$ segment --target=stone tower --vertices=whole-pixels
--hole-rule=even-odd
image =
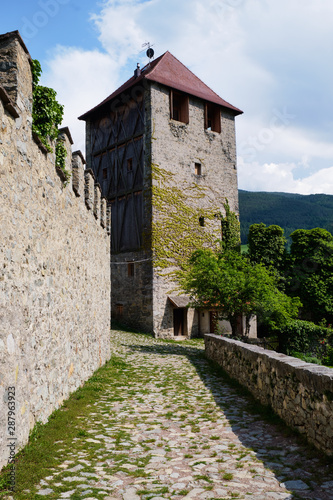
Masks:
[[[208,311],[196,311],[188,307],[189,299],[177,291],[173,273],[197,245],[214,246],[221,235],[220,215],[227,198],[232,211],[238,212],[238,200],[235,131],[234,119],[241,111],[222,99],[170,53],[167,52],[140,70],[139,64],[131,78],[101,103],[79,118],[86,121],[86,142],[87,168],[92,170],[104,196],[108,199],[112,211],[111,236],[112,315],[122,322],[164,338],[190,337],[209,331],[212,314]]]

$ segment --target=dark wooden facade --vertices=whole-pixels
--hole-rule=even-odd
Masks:
[[[111,248],[114,253],[133,251],[138,250],[142,247],[143,241],[142,233],[143,229],[143,186],[144,164],[144,131],[145,117],[143,91],[136,94],[136,99],[123,97],[124,104],[109,105],[99,110],[98,114],[90,123],[91,166],[97,181],[102,186],[102,195],[106,197],[111,205],[112,220],[111,227]]]

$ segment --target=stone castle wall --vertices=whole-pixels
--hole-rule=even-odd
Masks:
[[[276,414],[280,416],[288,425],[302,434],[317,447],[329,455],[333,455],[333,369],[308,363],[295,358],[237,341],[210,334],[205,336],[205,348],[206,356],[217,363],[232,377],[247,388],[262,404],[271,406]]]
[[[152,130],[151,153],[151,163],[175,175],[169,186],[172,190],[172,182],[186,194],[188,199],[187,203],[204,210],[212,210],[224,213],[223,205],[227,197],[232,211],[238,213],[238,197],[236,155],[235,126],[234,117],[229,113],[221,111],[221,133],[205,130],[204,125],[204,100],[191,96],[189,98],[189,123],[187,124],[170,119],[170,89],[156,83],[152,83],[151,88]],[[173,337],[173,309],[167,298],[168,295],[178,295],[172,291],[177,286],[169,280],[159,275],[155,267],[154,272],[153,292],[154,310],[154,332],[161,337]],[[192,338],[198,335],[199,324],[197,312],[187,312],[187,335]],[[220,219],[205,222],[205,227],[201,229],[215,235],[216,239],[221,239],[221,226]],[[159,221],[159,213],[154,208],[155,201],[153,197],[153,221]],[[195,175],[195,163],[201,163],[201,175]],[[193,193],[197,193],[204,196],[196,199]],[[196,191],[192,190],[195,184],[197,186]]]
[[[1,221],[0,270],[0,466],[6,464],[9,456],[8,439],[8,387],[14,387],[15,401],[15,444],[17,449],[27,442],[29,432],[37,421],[45,422],[50,414],[101,365],[110,358],[109,332],[110,326],[110,247],[108,229],[110,219],[105,200],[100,200],[100,190],[90,173],[84,170],[84,161],[81,152],[72,153],[69,129],[62,129],[60,133],[68,152],[66,168],[74,173],[66,188],[55,168],[55,155],[47,152],[32,139],[32,81],[29,54],[18,33],[0,36],[0,217]]]

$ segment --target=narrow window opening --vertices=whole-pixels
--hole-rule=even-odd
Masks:
[[[128,277],[134,277],[134,263],[128,263]]]
[[[116,304],[116,313],[118,317],[122,317],[123,315],[123,305],[121,304]]]
[[[221,113],[220,108],[219,106],[212,103],[206,103],[205,106],[205,129],[209,131],[213,131],[219,133],[221,133]]]
[[[189,123],[189,99],[188,95],[177,92],[170,90],[170,116],[173,120],[185,123]]]
[[[133,168],[133,158],[129,158],[127,161],[127,170],[128,172],[132,172]]]
[[[205,225],[205,221],[204,217],[199,217],[199,225],[202,227],[206,226]]]
[[[202,173],[201,164],[199,163],[195,163],[195,175],[199,176],[203,174]]]
[[[103,168],[102,172],[102,176],[103,180],[106,179],[107,179],[107,168]]]

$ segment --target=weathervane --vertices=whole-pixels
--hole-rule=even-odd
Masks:
[[[146,54],[149,59],[149,61],[150,63],[154,56],[154,50],[152,48],[153,45],[150,44],[150,42],[147,42],[143,44],[142,47],[148,47],[146,53]]]

